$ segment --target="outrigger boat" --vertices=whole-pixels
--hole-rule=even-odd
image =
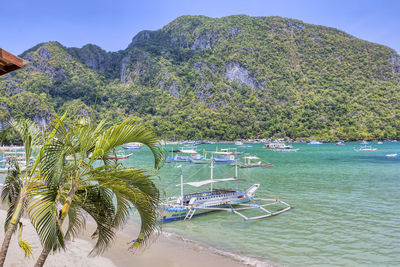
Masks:
[[[199,160],[199,161],[204,159],[200,154],[199,156],[198,151],[192,148],[189,148],[183,147],[178,150],[172,150],[172,156],[169,158],[167,158],[167,162],[169,163],[174,162],[192,162],[192,160]],[[174,151],[176,153],[175,156],[173,155]]]
[[[203,156],[197,154],[193,157],[190,157],[189,159],[191,163],[196,164],[209,164],[211,161],[211,159],[207,159],[207,155],[205,154],[208,153],[204,150],[201,152],[203,152]]]
[[[140,149],[143,145],[141,143],[134,142],[126,144],[123,148],[127,150],[135,150]]]
[[[232,149],[228,148],[224,149],[219,150],[221,151],[212,151],[211,154],[211,158],[214,162],[218,163],[219,162],[233,162],[237,160],[235,156],[243,154],[243,152],[238,152],[236,148]]]
[[[297,152],[298,149],[293,149],[293,147],[284,143],[278,142],[273,142],[275,143],[270,143],[265,145],[265,148],[268,149],[273,150],[275,152]]]
[[[229,166],[237,166],[240,168],[244,168],[263,167],[273,167],[275,166],[271,164],[266,162],[263,163],[258,156],[246,156],[241,158],[244,160],[243,162],[237,161],[233,163],[229,164]]]
[[[181,192],[179,197],[170,198],[158,207],[161,216],[160,220],[164,222],[179,220],[190,220],[194,216],[214,211],[228,211],[240,216],[247,221],[265,218],[280,214],[293,208],[292,206],[278,199],[269,199],[255,198],[255,193],[261,184],[254,184],[244,192],[237,189],[226,188],[224,189],[216,189],[212,187],[216,183],[238,181],[237,174],[237,165],[235,169],[235,177],[220,179],[214,179],[213,174],[213,165],[214,161],[211,161],[211,172],[210,179],[193,182],[183,182],[183,175],[181,171],[180,182],[177,186],[180,186]],[[198,187],[210,185],[210,190],[193,193],[184,194],[183,185],[188,185],[194,187]],[[243,214],[244,210],[255,210],[257,209],[261,211],[263,215],[250,217]]]
[[[363,146],[358,149],[354,149],[355,152],[375,152],[379,150],[376,148],[372,148],[371,146],[367,146],[365,145]]]
[[[120,154],[114,155],[110,155],[105,158],[110,159],[129,159],[132,154],[131,152],[130,154],[124,155]],[[97,158],[97,160],[101,160],[103,158]]]
[[[111,159],[129,159],[132,154],[131,152],[130,154],[124,155],[116,154],[118,155],[111,155],[106,158]]]

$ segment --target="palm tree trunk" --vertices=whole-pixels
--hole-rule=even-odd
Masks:
[[[7,253],[11,239],[13,233],[16,227],[16,224],[10,224],[5,234],[5,235],[1,249],[0,254],[0,267],[3,267]]]
[[[42,252],[41,253],[34,266],[35,267],[39,267],[43,266],[43,265],[47,258],[50,252],[50,249],[46,248],[43,248]]]
[[[10,223],[5,234],[5,235],[0,253],[0,267],[3,267],[8,250],[12,235],[13,234],[20,219],[23,207],[22,203],[24,202],[24,197],[21,197],[18,202],[16,208],[10,221]]]

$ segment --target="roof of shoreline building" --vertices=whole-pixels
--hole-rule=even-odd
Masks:
[[[12,54],[1,48],[0,49],[0,76],[19,69],[24,67],[27,63],[28,62]]]

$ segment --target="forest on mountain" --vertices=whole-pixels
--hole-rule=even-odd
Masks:
[[[120,121],[127,117],[135,118],[151,127],[162,139],[206,139],[229,140],[244,138],[307,138],[331,140],[388,139],[400,139],[400,56],[391,48],[359,39],[337,29],[305,23],[299,20],[277,17],[251,17],[243,15],[213,18],[201,16],[181,16],[157,31],[143,31],[137,34],[126,49],[115,52],[107,52],[95,45],[89,44],[81,48],[68,48],[57,42],[41,43],[19,55],[30,63],[22,69],[0,78],[0,122],[10,117],[27,117],[44,126],[50,121],[54,113],[62,114],[66,111],[68,119],[93,114],[97,120],[104,119],[110,123]]]

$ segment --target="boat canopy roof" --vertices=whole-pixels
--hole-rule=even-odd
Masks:
[[[226,155],[232,155],[235,153],[231,152],[221,151],[215,151],[217,152],[212,152],[213,154]]]
[[[182,153],[195,154],[199,152],[193,149],[180,149],[180,153]]]
[[[213,183],[222,182],[233,181],[237,181],[238,179],[233,177],[232,178],[218,179],[212,179],[199,181],[193,182],[188,182],[183,184],[190,185],[196,187],[198,187]],[[178,186],[180,186],[180,184],[175,185]]]

